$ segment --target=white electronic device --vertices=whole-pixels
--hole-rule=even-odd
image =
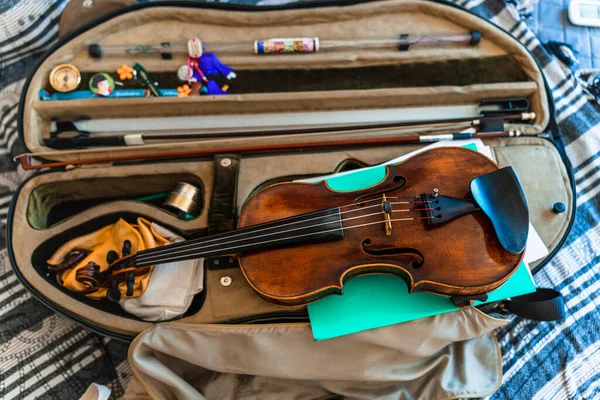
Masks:
[[[568,8],[568,13],[569,19],[573,24],[583,26],[600,27],[600,0],[570,0]]]

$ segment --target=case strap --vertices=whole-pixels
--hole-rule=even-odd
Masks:
[[[506,309],[514,314],[528,319],[540,321],[556,321],[565,319],[566,315],[564,297],[556,290],[544,288],[538,288],[536,292],[512,298],[503,302]]]
[[[235,215],[237,191],[237,184],[239,168],[240,156],[236,154],[219,154],[214,157],[214,185],[208,213],[208,228],[209,234],[215,234],[229,231],[235,229]]]

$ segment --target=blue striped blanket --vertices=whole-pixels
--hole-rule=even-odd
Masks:
[[[514,35],[530,49],[543,68],[556,102],[557,118],[569,157],[575,169],[578,207],[576,224],[563,250],[535,278],[538,286],[557,288],[565,296],[569,317],[562,322],[540,323],[513,317],[509,325],[499,331],[497,335],[503,351],[504,378],[502,385],[492,399],[587,399],[600,397],[600,326],[598,309],[600,305],[600,130],[600,106],[587,99],[571,73],[547,52],[514,8],[498,0],[457,0],[458,4],[490,20]],[[13,157],[25,151],[17,136],[17,120],[18,102],[25,76],[39,55],[57,39],[59,17],[68,0],[0,0],[0,226],[0,329],[0,399],[42,398],[55,399],[78,399],[92,381],[110,386],[116,399],[122,394],[131,374],[126,361],[127,345],[92,333],[54,313],[33,298],[19,282],[11,269],[6,251],[4,234],[9,202],[18,184],[28,175],[14,165]],[[241,0],[246,3],[278,4],[289,0]]]

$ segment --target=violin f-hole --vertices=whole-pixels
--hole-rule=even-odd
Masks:
[[[394,247],[374,248],[370,239],[368,238],[362,241],[361,247],[362,251],[371,256],[376,257],[402,257],[404,262],[405,260],[412,269],[420,269],[424,263],[424,257],[421,252],[413,248],[398,248]]]

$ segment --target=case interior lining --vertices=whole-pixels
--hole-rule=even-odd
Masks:
[[[189,183],[204,191],[202,181],[198,176],[191,174],[158,174],[149,179],[147,175],[106,178],[99,177],[74,181],[70,180],[47,183],[36,187],[31,193],[27,210],[27,220],[33,229],[44,229],[49,227],[49,218],[53,211],[66,203],[80,202],[79,208],[87,209],[101,202],[105,203],[114,200],[132,200],[139,197],[165,192],[169,192],[174,189],[175,183],[181,181]],[[55,223],[57,218],[52,218]]]
[[[510,165],[514,167],[523,186],[528,202],[531,222],[550,251],[558,245],[568,228],[568,223],[573,217],[573,195],[565,166],[556,149],[546,140],[534,138],[523,138],[518,141],[506,140],[494,140],[489,143],[497,160],[500,165]],[[553,211],[554,203],[563,203],[566,207],[566,211],[558,214]],[[540,262],[535,262],[530,267],[534,267]]]
[[[171,41],[176,44],[183,37],[193,37],[200,31],[205,42],[231,42],[280,36],[284,26],[286,35],[336,38],[385,36],[401,27],[408,32],[418,34],[437,32],[465,32],[477,28],[484,36],[479,46],[447,49],[415,48],[404,53],[393,50],[349,51],[300,55],[265,56],[223,56],[222,61],[238,68],[242,74],[244,70],[306,69],[364,67],[404,63],[412,64],[462,60],[473,65],[498,57],[509,57],[527,77],[526,81],[479,84],[487,88],[486,97],[520,96],[507,87],[526,84],[532,106],[538,117],[532,130],[538,132],[547,122],[546,104],[541,75],[530,55],[516,42],[490,24],[460,10],[436,3],[408,0],[379,2],[343,7],[329,7],[311,10],[292,10],[256,13],[165,7],[143,9],[131,14],[126,13],[87,31],[58,50],[42,64],[29,89],[27,103],[37,110],[26,108],[24,129],[27,146],[34,151],[48,150],[39,143],[40,134],[47,134],[48,118],[89,116],[97,118],[122,115],[135,108],[140,117],[154,115],[182,116],[203,113],[215,114],[368,108],[375,104],[379,107],[419,106],[443,96],[446,104],[464,104],[472,100],[475,84],[448,86],[427,86],[402,89],[385,89],[302,92],[231,95],[207,99],[144,99],[142,108],[135,99],[111,99],[101,107],[94,101],[70,101],[60,105],[40,104],[36,93],[46,82],[48,72],[56,63],[72,62],[85,68],[86,46],[91,43],[110,44],[135,44],[142,37],[149,42]],[[146,69],[174,71],[185,59],[162,60],[151,57],[143,60]],[[135,149],[120,148],[110,149],[113,154],[125,155],[145,151],[139,147]],[[52,159],[74,159],[75,152],[53,152]],[[79,153],[77,157],[90,157],[105,153],[104,148]],[[107,62],[116,67],[115,60],[107,59],[87,61],[97,63],[95,69]],[[157,151],[172,151],[175,145],[159,145]],[[206,143],[192,143],[189,148],[202,149]],[[423,92],[424,96],[412,96],[416,92]],[[484,79],[472,73],[473,79]],[[483,95],[480,86],[478,95]]]
[[[169,117],[197,115],[215,115],[314,111],[370,109],[425,106],[429,107],[453,105],[476,104],[486,99],[494,98],[521,97],[532,99],[538,89],[536,82],[504,82],[463,86],[450,86],[372,89],[367,91],[358,90],[306,92],[298,92],[292,97],[285,93],[234,94],[221,96],[199,96],[182,98],[174,97],[88,99],[57,101],[39,101],[34,106],[35,112],[39,116],[34,126],[44,135],[49,135],[50,122],[51,118],[68,119],[78,119],[84,117],[100,119],[117,118],[131,118],[132,109],[136,110],[135,117]],[[132,149],[114,148],[113,153],[129,153]],[[66,157],[69,153],[86,154],[80,150],[76,152],[61,151],[61,157]],[[206,148],[206,144],[190,143],[193,148]],[[161,145],[165,149],[177,148],[179,144]],[[136,153],[148,146],[142,146],[135,149]]]
[[[108,225],[115,223],[121,218],[130,223],[136,223],[136,221],[141,215],[135,212],[135,207],[127,206],[127,202],[122,202],[121,207],[122,211],[109,213],[96,218],[91,219],[73,228],[64,231],[50,237],[36,248],[31,255],[31,263],[35,270],[40,276],[45,277],[47,273],[47,258],[52,254],[63,244],[74,238],[82,236],[91,233]],[[46,279],[52,286],[76,301],[82,302],[84,304],[98,309],[104,312],[129,320],[142,320],[124,311],[118,304],[107,301],[101,301],[90,299],[64,288],[53,279]],[[205,298],[205,294],[203,290],[200,294],[195,295],[189,308],[182,317],[192,315],[199,311]],[[182,233],[176,227],[165,225],[161,223],[161,225],[170,230],[177,233]]]
[[[342,90],[363,90],[404,87],[451,86],[463,86],[475,84],[524,82],[528,81],[527,76],[514,59],[508,56],[496,56],[483,58],[423,61],[400,64],[390,64],[350,67],[341,67],[275,70],[271,69],[238,70],[236,80],[220,82],[229,84],[228,94],[269,93]],[[156,72],[149,71],[153,79],[160,83],[160,88],[175,88],[183,84],[172,71]],[[90,80],[98,70],[82,72],[80,89],[87,89]],[[133,89],[142,87],[139,80],[125,80],[119,89]],[[44,89],[51,91],[53,90],[48,83]]]
[[[13,224],[11,233],[16,264],[27,280],[47,298],[74,313],[112,330],[137,334],[147,323],[125,318],[116,314],[83,303],[48,283],[43,270],[45,263],[37,254],[51,254],[50,247],[59,244],[53,238],[75,237],[89,227],[88,221],[101,221],[128,213],[142,216],[187,234],[207,227],[205,212],[194,221],[182,221],[154,206],[128,201],[115,201],[91,208],[47,229],[37,230],[26,224]],[[486,143],[492,146],[501,164],[511,163],[524,183],[530,205],[532,222],[550,249],[556,246],[567,226],[572,214],[570,193],[566,171],[555,148],[542,138],[519,138],[491,140]],[[323,175],[339,170],[351,160],[353,166],[378,164],[421,147],[423,145],[409,145],[315,153],[292,153],[268,156],[242,157],[238,185],[238,207],[242,204],[256,187],[288,177]],[[39,175],[30,180],[20,192],[15,209],[16,215],[25,215],[30,199],[36,188],[52,183],[66,191],[70,186],[64,183],[118,177],[125,183],[132,176],[141,183],[139,176],[193,174],[203,181],[205,188],[205,205],[211,197],[212,189],[213,161],[189,161],[185,162],[171,162],[103,168],[78,169]],[[224,304],[203,307],[197,315],[197,319],[208,323],[227,320],[236,317],[235,312],[219,310]],[[262,314],[274,311],[269,303],[259,299],[251,312]],[[561,200],[568,208],[567,212],[560,214],[551,213],[552,203]],[[544,167],[531,169],[534,164]],[[35,255],[32,260],[31,248]]]
[[[261,13],[202,9],[165,7],[140,10],[133,14],[124,14],[104,24],[102,32],[95,32],[86,38],[86,44],[93,43],[103,45],[140,45],[139,38],[144,38],[146,44],[168,42],[174,45],[186,45],[188,38],[199,36],[209,52],[211,43],[248,43],[248,54],[218,54],[222,61],[240,69],[305,68],[321,65],[334,66],[390,62],[397,63],[403,60],[460,59],[500,55],[504,51],[484,36],[479,46],[450,46],[429,48],[414,46],[408,51],[400,52],[395,48],[348,49],[305,54],[255,56],[252,52],[253,41],[276,37],[319,37],[321,41],[340,39],[373,38],[394,38],[401,34],[456,33],[466,33],[473,29],[463,22],[467,19],[464,12],[422,1],[380,1],[345,7],[330,7],[307,10],[285,10]],[[107,56],[99,60],[90,58],[86,47],[72,48],[71,56],[85,70],[101,65],[107,69],[120,65],[115,59],[120,56]],[[172,70],[186,61],[185,54],[174,54],[172,60],[163,61],[158,57],[143,57],[147,70]]]

